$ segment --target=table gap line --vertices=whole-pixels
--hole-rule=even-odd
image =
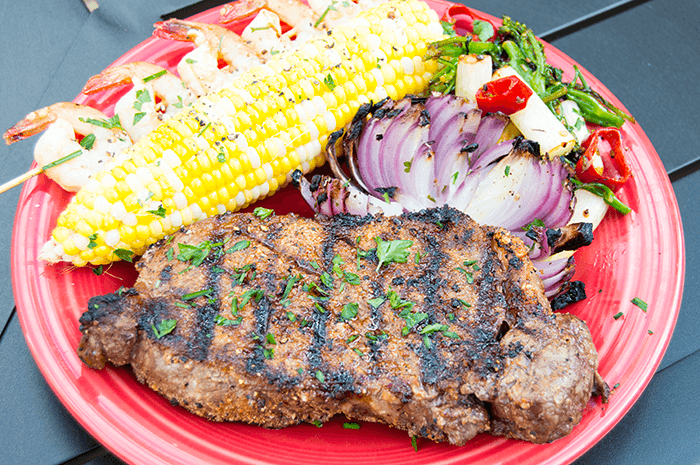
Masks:
[[[94,460],[109,454],[109,452],[103,445],[99,444],[92,447],[84,452],[77,455],[72,458],[60,463],[59,465],[84,465]]]
[[[167,20],[173,18],[184,19],[212,8],[223,5],[230,2],[232,0],[202,0],[200,1],[168,13],[163,14],[159,17],[163,20]]]
[[[0,331],[0,341],[1,341],[10,324],[10,323],[15,316],[16,314],[16,306],[14,306],[2,329],[2,331]]]
[[[695,158],[683,164],[672,169],[667,171],[667,173],[672,183],[677,181],[700,170],[700,157]]]
[[[623,0],[600,10],[578,18],[563,25],[551,29],[541,34],[537,36],[544,41],[551,42],[557,39],[564,37],[587,27],[651,1],[652,0]]]

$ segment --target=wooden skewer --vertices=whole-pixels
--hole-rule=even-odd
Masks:
[[[76,150],[76,151],[44,166],[35,168],[20,176],[0,186],[0,194],[24,182],[32,177],[37,175],[49,169],[59,165],[79,156],[82,154],[82,150]]]
[[[4,193],[8,190],[21,184],[27,180],[43,172],[44,171],[43,167],[37,167],[1,185],[0,186],[0,193]]]

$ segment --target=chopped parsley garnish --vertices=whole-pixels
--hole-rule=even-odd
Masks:
[[[198,136],[202,136],[204,132],[206,132],[211,126],[211,122],[208,122],[201,130],[197,135]]]
[[[107,129],[124,129],[121,125],[120,120],[118,115],[114,115],[112,118],[106,119],[81,118],[79,118],[80,121],[100,127]]]
[[[637,297],[636,297],[631,300],[631,303],[639,307],[642,311],[646,313],[647,312],[648,304],[639,298]]]
[[[357,355],[361,357],[365,355],[364,354],[361,350],[357,348],[353,348],[353,350]]]
[[[325,377],[323,373],[319,370],[317,370],[315,374],[316,378],[322,383],[326,382],[325,381]]]
[[[171,104],[175,107],[181,109],[184,107],[184,103],[182,98],[179,94],[177,97],[178,98],[178,102]]]
[[[411,439],[411,443],[413,448],[416,452],[418,451],[417,440],[416,436],[412,436]]]
[[[360,425],[357,423],[352,422],[354,423],[345,422],[344,424],[343,422],[343,428],[346,429],[353,429],[355,430],[360,429]]]
[[[254,269],[254,264],[249,264],[241,268],[235,268],[233,273],[231,274],[233,281],[234,279],[234,284],[242,284],[245,280],[247,276],[248,271],[253,270],[251,277],[251,280],[255,278],[256,273]]]
[[[78,150],[57,160],[41,167],[42,170],[45,171],[68,161],[79,156],[83,154],[82,150]]]
[[[299,275],[289,277],[286,284],[285,289],[281,298],[281,302],[284,307],[288,306],[290,303],[288,297],[292,289],[295,284],[303,279],[303,277],[300,273]]]
[[[155,210],[149,210],[146,212],[160,217],[165,218],[166,213],[166,209],[164,208],[162,204]]]
[[[339,254],[335,254],[332,260],[332,269],[340,279],[343,275],[343,269],[342,271],[341,266],[345,263],[341,256]]]
[[[510,165],[507,165],[505,168],[504,175],[505,173],[505,177],[508,177],[510,173]]]
[[[249,247],[251,243],[249,240],[243,240],[236,242],[233,246],[226,250],[225,253],[230,253],[243,250]]]
[[[167,319],[160,322],[157,327],[152,324],[151,326],[155,335],[158,339],[172,332],[175,328],[177,324],[177,320],[173,319]]]
[[[382,264],[387,264],[392,262],[401,263],[406,263],[409,255],[408,248],[413,245],[413,241],[407,240],[399,240],[385,241],[378,237],[373,238],[377,244],[376,252],[378,260],[378,264],[376,271],[378,272]]]
[[[387,298],[389,299],[391,307],[394,309],[405,307],[409,307],[409,311],[415,305],[412,301],[401,299],[399,295],[394,291],[390,289],[387,293]]]
[[[334,80],[332,75],[329,73],[324,79],[324,83],[328,88],[329,90],[333,91],[336,86],[336,84]]]
[[[103,271],[103,265],[100,265],[95,268],[92,269],[92,271],[95,275],[99,276],[102,275]]]
[[[137,112],[139,113],[135,113],[133,118],[132,125],[134,126],[139,123],[141,119],[146,116],[146,113],[144,112]]]
[[[545,223],[540,219],[536,219],[521,228],[522,230],[527,231],[528,231],[534,227],[545,227]]]
[[[117,257],[123,260],[131,263],[134,252],[126,249],[119,248],[114,250],[113,254]]]
[[[312,423],[317,427],[319,428],[323,426],[323,423],[318,420],[314,420]]]
[[[386,301],[386,299],[382,297],[378,297],[368,300],[367,302],[369,305],[376,309],[377,308],[384,302]]]
[[[218,314],[215,318],[215,323],[220,326],[235,326],[239,325],[242,321],[242,317],[240,316],[234,319],[230,319],[222,316]]]
[[[210,241],[205,241],[196,246],[194,246],[182,243],[178,243],[179,251],[177,259],[184,262],[191,262],[191,266],[199,266],[206,259],[213,247],[221,246],[223,243],[213,243]]]
[[[181,299],[184,301],[188,301],[199,297],[205,296],[209,296],[213,293],[213,289],[212,288],[209,288],[187,294],[183,295]]]
[[[333,279],[331,275],[326,272],[324,272],[320,277],[322,284],[326,287],[330,289],[333,288]]]
[[[253,212],[254,215],[261,219],[266,219],[270,217],[274,212],[272,209],[269,209],[261,207],[256,207]]]
[[[167,73],[167,70],[163,69],[163,70],[157,72],[151,75],[144,78],[142,79],[143,83],[147,83],[148,82],[164,75]]]
[[[97,243],[95,242],[97,238],[97,233],[93,233],[92,235],[88,236],[89,241],[88,248],[93,249],[96,247],[97,247]]]
[[[431,334],[435,332],[443,332],[448,330],[447,326],[439,323],[436,323],[425,326],[420,332],[421,335],[426,334]]]
[[[287,317],[291,322],[295,322],[297,319],[296,315],[293,312],[289,311],[285,313]]]
[[[238,297],[233,297],[231,307],[231,312],[233,315],[237,315],[239,310],[240,310],[252,299],[254,299],[256,303],[260,301],[264,295],[264,292],[260,289],[249,289],[240,296],[240,302]]]
[[[351,336],[346,340],[346,343],[351,343],[359,338],[359,335],[356,334]]]
[[[133,121],[132,125],[136,125],[142,118],[146,116],[146,113],[141,111],[144,103],[152,102],[151,98],[150,93],[147,89],[141,89],[136,91],[136,100],[132,107],[138,111],[138,113],[134,114]]]
[[[96,140],[96,137],[92,132],[84,137],[83,138],[80,142],[80,146],[85,149],[90,151],[93,147]]]
[[[344,272],[343,277],[344,277],[344,281],[352,285],[359,285],[361,282],[360,277],[356,274],[349,272]]]
[[[344,305],[341,312],[341,318],[347,321],[352,319],[356,317],[358,313],[359,309],[359,303],[352,302]]]
[[[317,28],[321,23],[330,10],[337,11],[337,10],[334,5],[335,5],[336,1],[333,1],[324,11],[318,19],[314,24],[314,28]]]

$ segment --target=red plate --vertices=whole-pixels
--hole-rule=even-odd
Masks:
[[[89,270],[47,265],[37,259],[41,247],[48,239],[57,218],[70,196],[42,174],[25,183],[17,209],[12,245],[12,279],[20,321],[30,350],[47,381],[71,413],[98,440],[127,462],[155,464],[196,463],[432,463],[488,463],[547,464],[572,462],[605,435],[631,407],[653,376],[672,334],[680,304],[685,264],[681,220],[672,187],[656,152],[639,125],[624,124],[624,138],[632,153],[629,160],[635,178],[620,191],[620,198],[635,210],[628,217],[611,212],[596,232],[594,244],[577,253],[578,269],[576,279],[584,280],[590,298],[567,309],[587,321],[600,355],[600,372],[611,386],[618,385],[608,406],[591,400],[580,425],[567,437],[548,445],[538,445],[481,434],[462,448],[418,439],[418,452],[414,451],[407,433],[376,424],[364,423],[359,430],[343,430],[341,417],[319,427],[302,425],[274,431],[239,423],[211,423],[171,404],[136,380],[129,368],[94,370],[84,365],[75,354],[80,335],[78,320],[91,296],[107,293],[132,284],[136,275],[134,268],[123,262],[115,265],[99,278]],[[115,63],[146,60],[172,69],[191,46],[150,37]],[[286,189],[264,202],[278,212],[309,211],[295,190]],[[93,105],[109,113],[123,90],[90,97],[81,95],[74,101]],[[552,64],[563,69],[568,79],[572,79],[574,61],[549,45],[546,52]],[[622,104],[595,78],[583,70],[588,83],[620,108]],[[217,8],[194,17],[199,21],[216,22]],[[629,302],[637,296],[650,304],[647,314]],[[449,3],[433,0],[428,3],[441,15]],[[625,313],[620,319],[612,318],[619,312]]]

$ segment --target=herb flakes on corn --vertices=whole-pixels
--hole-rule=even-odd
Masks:
[[[273,193],[288,183],[292,172],[297,169],[307,173],[325,162],[323,151],[330,133],[347,125],[361,104],[380,101],[387,96],[396,99],[425,92],[437,65],[435,61],[422,61],[429,42],[441,39],[443,31],[436,13],[420,0],[394,0],[364,12],[348,24],[336,28],[327,36],[310,40],[293,53],[279,54],[266,63],[243,74],[229,86],[202,97],[189,109],[171,118],[115,159],[80,190],[59,217],[51,239],[43,248],[40,258],[50,262],[69,261],[75,266],[100,265],[143,254],[147,246],[197,220],[242,208]]]

